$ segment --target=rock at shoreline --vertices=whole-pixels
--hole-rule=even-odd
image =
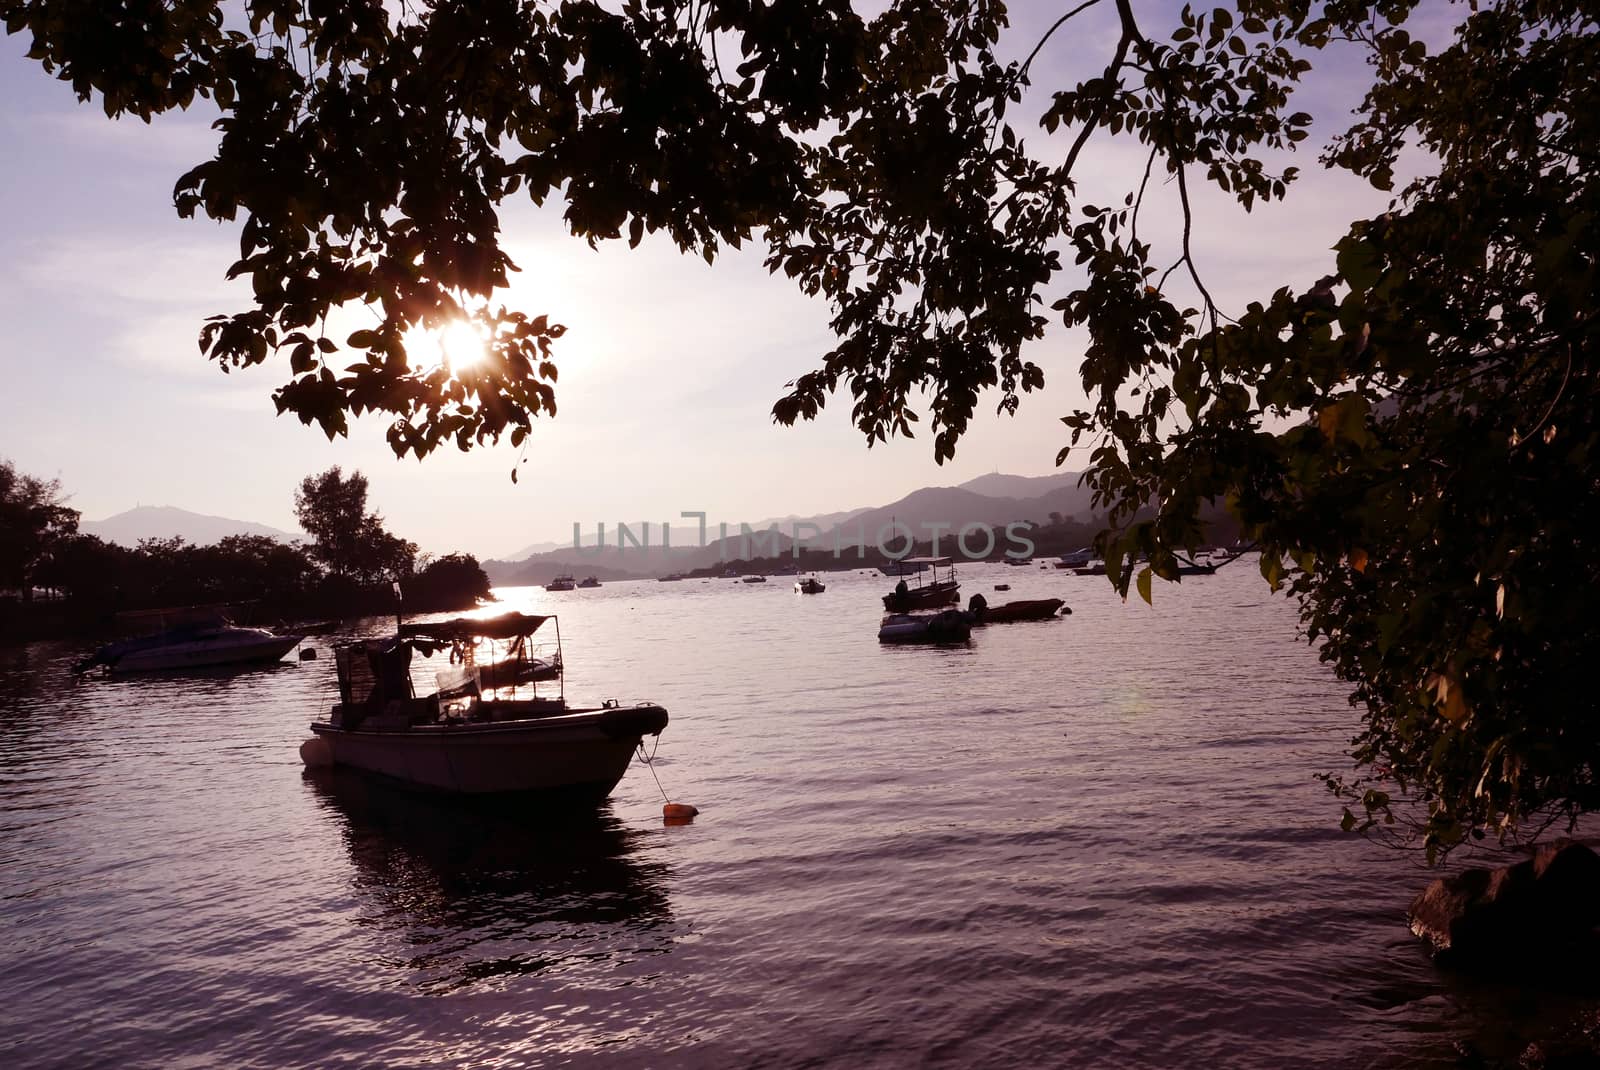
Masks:
[[[1600,1012],[1590,1012],[1571,1023],[1554,1037],[1528,1045],[1522,1054],[1517,1065],[1520,1070],[1591,1070],[1600,1064]]]
[[[1496,869],[1474,868],[1435,881],[1413,901],[1408,912],[1411,930],[1428,944],[1433,953],[1457,964],[1513,959],[1545,959],[1562,957],[1589,939],[1600,920],[1600,856],[1587,846],[1571,841],[1560,841],[1539,847],[1529,860]]]

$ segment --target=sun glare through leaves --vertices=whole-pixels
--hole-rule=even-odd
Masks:
[[[487,341],[481,326],[468,320],[456,320],[440,328],[415,328],[406,334],[406,349],[415,368],[442,367],[455,374],[469,370],[481,363],[487,355]]]

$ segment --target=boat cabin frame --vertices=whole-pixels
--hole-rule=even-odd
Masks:
[[[565,708],[564,663],[558,616],[512,613],[490,618],[458,618],[446,621],[400,624],[396,635],[385,639],[360,641],[334,650],[340,702],[338,721],[351,728],[377,714],[401,715],[411,722],[448,718],[451,703],[490,705]],[[435,673],[436,690],[419,696],[411,675],[412,655],[418,652],[426,658],[448,650],[450,667]],[[554,648],[549,658],[539,657],[531,639],[548,622],[554,622]],[[554,682],[557,694],[541,696],[537,686],[542,682]],[[496,658],[496,643],[504,643],[504,656]],[[484,646],[488,646],[489,660],[480,660]],[[522,687],[532,688],[528,696],[517,694]]]
[[[956,582],[956,572],[953,559],[946,556],[922,556],[897,559],[896,563],[899,569],[898,575],[903,580],[908,574],[904,566],[921,566],[908,573],[916,576],[918,580],[916,587],[924,586],[923,575],[926,567],[928,578],[925,585],[933,586],[943,582]],[[945,568],[945,576],[942,582],[939,576],[939,568]]]

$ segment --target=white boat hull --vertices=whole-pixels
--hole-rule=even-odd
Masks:
[[[258,640],[220,642],[203,639],[163,645],[155,648],[130,652],[118,658],[111,666],[113,672],[120,673],[207,668],[228,665],[268,663],[277,661],[301,642],[301,637],[265,635]]]
[[[598,800],[607,796],[624,774],[643,735],[658,734],[666,722],[666,712],[658,707],[620,707],[572,712],[524,721],[427,725],[397,730],[346,730],[325,722],[311,725],[312,731],[329,745],[332,763],[357,768],[426,790],[464,794],[525,793],[562,793]]]

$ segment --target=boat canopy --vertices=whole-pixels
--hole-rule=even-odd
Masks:
[[[533,634],[547,621],[554,619],[554,615],[533,615],[511,612],[500,616],[484,618],[457,618],[446,621],[400,625],[399,631],[401,638],[431,640],[442,643],[484,639],[511,639]]]
[[[927,565],[937,567],[950,566],[952,558],[946,557],[930,557],[910,557],[899,559],[898,564],[903,565]]]

